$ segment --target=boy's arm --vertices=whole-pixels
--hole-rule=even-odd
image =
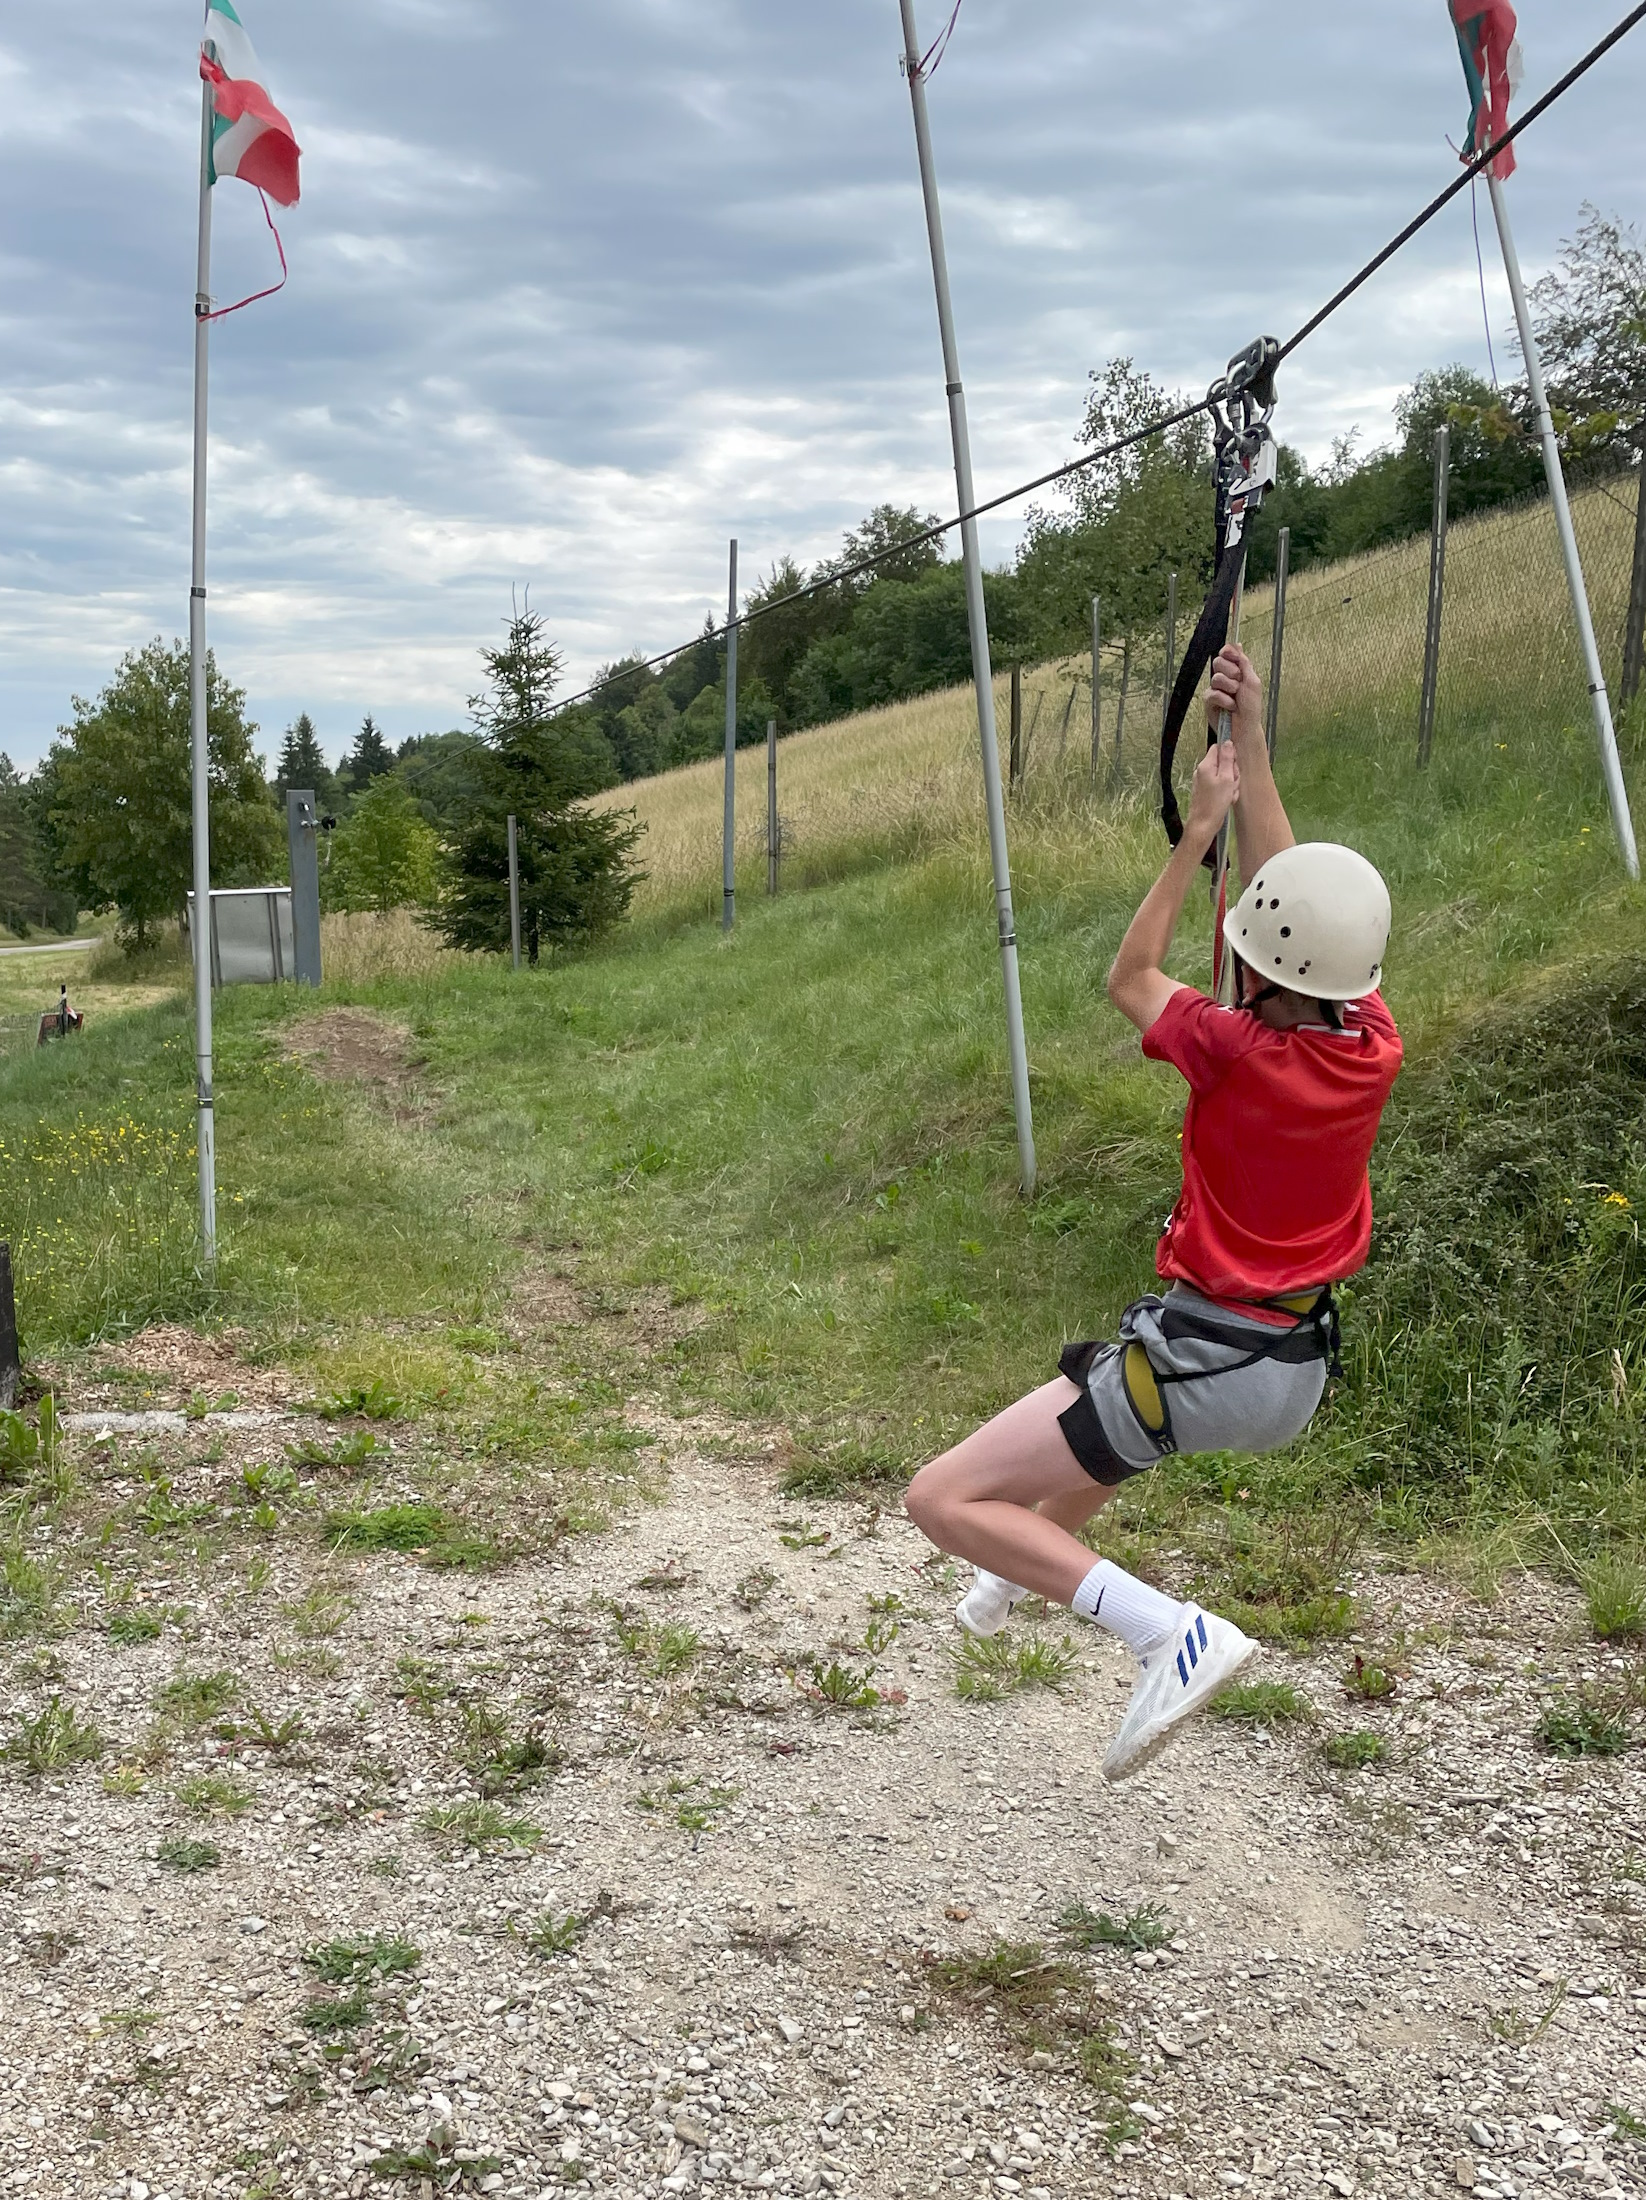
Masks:
[[[1169,951],[1189,888],[1241,788],[1241,763],[1233,745],[1209,749],[1196,770],[1189,814],[1181,841],[1131,922],[1108,976],[1110,1001],[1143,1033],[1155,1023],[1180,984],[1166,976],[1162,966]]]
[[[1241,878],[1248,886],[1271,856],[1296,842],[1273,776],[1263,723],[1261,687],[1250,661],[1239,648],[1230,644],[1215,659],[1207,705],[1209,723],[1215,728],[1218,715],[1226,709],[1232,715],[1233,743],[1239,762],[1240,797],[1234,811]]]

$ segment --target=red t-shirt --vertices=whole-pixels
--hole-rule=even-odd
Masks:
[[[1402,1064],[1401,1038],[1379,994],[1343,1006],[1344,1033],[1317,1024],[1277,1032],[1250,1011],[1222,1007],[1190,987],[1176,992],[1141,1041],[1146,1057],[1173,1063],[1192,1088],[1182,1135],[1183,1188],[1157,1249],[1158,1274],[1185,1282],[1215,1298],[1263,1300],[1346,1279],[1363,1267],[1369,1251],[1372,1215],[1368,1163],[1385,1103]]]

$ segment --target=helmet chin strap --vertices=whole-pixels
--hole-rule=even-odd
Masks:
[[[1251,967],[1230,948],[1230,954],[1233,965],[1233,983],[1236,1005],[1253,1014],[1268,1001],[1279,997],[1284,988],[1272,983],[1263,984],[1249,994],[1246,989]]]

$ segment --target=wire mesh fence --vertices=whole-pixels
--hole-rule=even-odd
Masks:
[[[1342,818],[1346,783],[1368,817],[1381,796],[1468,807],[1488,830],[1491,775],[1511,765],[1538,775],[1537,831],[1609,831],[1586,683],[1552,508],[1545,495],[1454,522],[1449,532],[1431,763],[1418,764],[1430,562],[1427,533],[1353,560],[1293,573],[1288,593],[1275,758],[1281,787],[1303,832],[1317,819]],[[918,697],[788,736],[777,744],[785,890],[821,884],[877,864],[982,846],[976,712],[969,686]],[[1165,620],[1102,645],[1094,716],[1090,651],[1021,667],[1014,769],[1011,666],[996,666],[995,705],[1003,775],[1011,784],[1010,827],[1020,847],[1042,827],[1120,825],[1158,807],[1157,768],[1169,660]],[[646,826],[636,914],[719,914],[723,765],[713,758],[597,798],[602,805],[636,808]],[[1573,487],[1573,515],[1605,671],[1618,706],[1636,534],[1638,475],[1626,472]],[[740,755],[736,792],[738,896],[765,898],[768,779],[752,751]],[[1265,584],[1247,593],[1241,637],[1268,689],[1273,635],[1273,588]],[[1630,781],[1646,737],[1646,694],[1617,716],[1625,772]],[[1198,615],[1198,593],[1185,575],[1174,644],[1180,655]],[[1195,722],[1185,731],[1176,762],[1180,800],[1203,742]]]
[[[1552,507],[1545,494],[1453,523],[1448,535],[1432,753],[1435,766],[1479,765],[1508,749],[1566,752],[1575,740],[1594,745],[1589,697]],[[1327,760],[1340,770],[1347,752],[1380,772],[1419,771],[1419,738],[1430,576],[1430,537],[1422,534],[1358,559],[1292,576],[1287,595],[1275,757],[1282,782]],[[1575,489],[1571,503],[1591,608],[1627,765],[1640,745],[1642,708],[1619,708],[1637,531],[1638,474],[1622,473]],[[1165,622],[1156,631],[1104,646],[1101,663],[1096,771],[1087,757],[1087,779],[1112,791],[1146,795],[1155,778],[1167,659]],[[1241,639],[1267,689],[1272,665],[1274,589],[1268,584],[1246,594]],[[1071,659],[1026,681],[1025,721],[1048,700],[1054,716],[1077,683],[1090,693],[1090,672]],[[1025,796],[1056,767],[1056,759],[1029,743],[1019,784]],[[1201,750],[1199,732],[1189,730],[1178,751],[1180,794]],[[1066,794],[1075,791],[1065,756],[1060,778]],[[1602,800],[1598,761],[1593,769],[1595,799]],[[1192,609],[1177,636],[1181,647]]]

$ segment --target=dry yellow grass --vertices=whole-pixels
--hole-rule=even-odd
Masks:
[[[784,885],[811,885],[871,861],[909,860],[977,837],[982,813],[982,780],[975,707],[970,687],[943,691],[790,735],[779,742],[779,811],[785,840]],[[646,828],[639,855],[647,875],[635,898],[636,915],[720,911],[723,762],[717,757],[608,791],[596,806],[635,809]],[[740,750],[735,794],[739,894],[765,891],[767,783],[764,749]],[[1073,665],[1038,667],[1025,677],[1025,724],[1042,703],[1034,750],[1055,749]],[[1077,702],[1066,734],[1070,758],[1083,760],[1089,741],[1089,703]],[[1008,683],[996,681],[996,707],[1004,772]]]
[[[779,742],[779,808],[785,834],[784,884],[811,885],[876,862],[906,860],[947,848],[980,854],[983,826],[976,715],[969,687],[943,691],[791,735]],[[1551,510],[1542,502],[1457,523],[1449,537],[1436,744],[1470,730],[1587,724],[1585,690]],[[1415,749],[1430,553],[1426,536],[1296,577],[1290,596],[1279,736],[1281,752],[1320,737]],[[1122,652],[1107,646],[1102,670],[1103,758],[1094,788],[1090,771],[1090,659],[1081,655],[1033,668],[1024,675],[1025,778],[1012,806],[1012,838],[1029,866],[1067,828],[1089,835],[1103,816],[1119,827],[1151,801],[1164,667],[1162,638],[1151,634],[1135,644],[1119,771],[1114,756]],[[638,917],[716,916],[720,907],[723,764],[718,757],[607,792],[597,806],[635,809],[646,828],[640,856],[647,873],[634,904]],[[1635,484],[1627,478],[1574,496],[1574,515],[1608,677],[1617,675],[1633,542]],[[766,797],[765,752],[756,747],[739,752],[736,803],[739,896],[765,891]],[[1243,639],[1265,679],[1269,663],[1274,591],[1265,585],[1247,595]],[[1008,679],[996,677],[996,716],[1005,772]],[[1181,753],[1185,773],[1198,743],[1186,739]],[[1193,604],[1179,627],[1180,648],[1192,626]]]
[[[384,977],[427,977],[472,966],[476,958],[446,948],[409,908],[382,914],[371,912],[326,914],[322,919],[322,969],[326,982],[354,986]]]

